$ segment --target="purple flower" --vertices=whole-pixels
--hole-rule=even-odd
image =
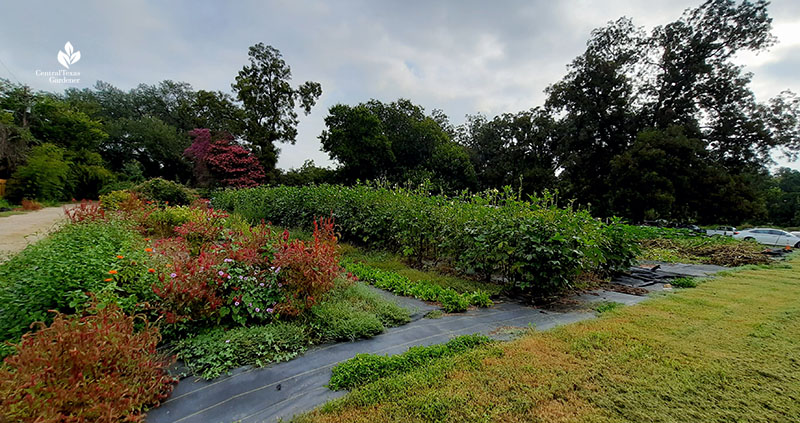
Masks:
[[[250,303],[249,302],[248,307],[252,307],[252,303]]]
[[[177,274],[176,273],[172,273],[171,272],[170,277],[173,278],[177,277]]]
[[[259,285],[259,286],[264,287],[265,285],[262,281]]]
[[[231,275],[229,275],[228,274],[227,279],[231,279]]]
[[[235,306],[239,306],[240,302],[239,301],[235,301],[234,304]]]
[[[223,261],[227,263],[233,262],[234,260],[229,258],[225,258]]]
[[[230,339],[229,339],[224,342],[226,343],[230,343]]]
[[[219,271],[218,274],[219,276],[223,276],[224,274],[224,272],[223,271]]]
[[[255,312],[260,312],[260,308],[256,307],[255,310]]]
[[[282,283],[278,283],[278,286],[279,288],[282,287]]]
[[[275,273],[276,273],[280,272],[281,268],[282,267],[278,267],[275,269]]]
[[[237,277],[241,280],[245,279],[244,276],[240,275]]]
[[[269,313],[271,314],[275,311],[271,308],[267,308],[266,310],[268,314]]]

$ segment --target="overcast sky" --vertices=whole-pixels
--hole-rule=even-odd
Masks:
[[[141,83],[153,84],[165,79],[189,82],[196,89],[229,91],[236,74],[247,61],[247,47],[260,41],[278,48],[292,69],[294,85],[310,80],[321,82],[324,94],[309,116],[302,116],[296,145],[283,145],[278,165],[282,168],[298,167],[308,158],[321,165],[331,164],[326,154],[319,150],[319,137],[328,108],[336,103],[354,104],[375,98],[386,102],[405,97],[429,110],[439,107],[457,124],[463,122],[465,114],[515,112],[543,104],[543,89],[563,76],[570,61],[583,52],[590,30],[622,16],[633,17],[635,24],[648,28],[675,20],[685,10],[702,2],[681,0],[528,1],[314,1],[306,0],[221,2],[217,1],[78,1],[38,2],[0,0],[0,77],[15,80],[41,90],[61,91],[64,87],[34,73],[61,69],[56,55],[68,40],[82,56],[70,69],[80,72],[81,83],[71,86],[90,87],[99,79],[127,90]],[[775,0],[769,8],[778,42],[769,52],[737,58],[754,76],[752,88],[761,102],[787,88],[800,93],[800,0]]]

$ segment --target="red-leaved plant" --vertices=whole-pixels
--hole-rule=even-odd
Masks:
[[[50,423],[143,421],[146,407],[157,405],[171,393],[175,381],[164,371],[173,359],[157,354],[156,347],[160,339],[159,331],[145,321],[143,329],[136,330],[138,318],[126,315],[114,303],[102,307],[91,305],[83,316],[57,314],[52,324],[35,332],[24,335],[15,354],[6,358],[0,370],[0,421]]]
[[[159,282],[153,285],[153,292],[161,299],[159,307],[167,323],[173,323],[188,320],[199,320],[212,316],[219,307],[223,304],[223,300],[217,295],[216,268],[221,262],[219,255],[211,251],[204,251],[195,257],[190,257],[187,251],[179,251],[180,243],[174,243],[171,251],[156,249],[161,253],[173,254],[174,261],[170,263],[165,272],[158,275]]]
[[[64,206],[64,210],[65,214],[72,223],[89,222],[105,220],[105,211],[101,206],[99,202],[95,203],[91,201],[84,200],[78,205],[70,207]]]
[[[334,280],[343,271],[339,264],[339,254],[334,231],[334,223],[332,218],[322,219],[314,222],[313,242],[306,242],[299,240],[288,241],[288,232],[284,232],[283,241],[275,255],[274,263],[275,269],[280,269],[281,279],[287,294],[287,302],[282,305],[281,312],[287,315],[296,315],[313,306],[327,292],[334,287]]]

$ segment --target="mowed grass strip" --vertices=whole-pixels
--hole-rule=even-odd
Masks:
[[[637,306],[611,310],[598,319],[533,334],[510,343],[486,347],[455,357],[442,359],[407,375],[379,380],[296,420],[304,422],[400,422],[429,421],[458,422],[733,422],[800,422],[800,272],[788,266],[734,272],[687,290],[652,299]],[[789,263],[798,267],[800,258],[794,257]]]

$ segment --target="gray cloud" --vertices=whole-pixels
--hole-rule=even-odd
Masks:
[[[544,100],[543,89],[563,76],[569,62],[583,51],[589,31],[621,16],[631,16],[635,22],[648,28],[676,19],[685,8],[696,6],[700,1],[681,0],[670,2],[636,1],[521,1],[488,2],[475,0],[380,2],[365,0],[330,2],[304,0],[216,2],[206,1],[154,1],[108,2],[100,1],[68,2],[4,4],[0,23],[0,58],[20,81],[38,89],[57,90],[61,88],[33,75],[36,69],[57,69],[56,53],[68,39],[83,55],[75,69],[82,73],[82,87],[103,79],[126,90],[141,82],[152,83],[165,79],[187,81],[197,88],[228,91],[236,73],[247,60],[247,47],[260,41],[280,49],[291,66],[296,84],[310,79],[322,83],[324,94],[310,116],[301,118],[297,145],[283,145],[279,167],[297,167],[310,157],[320,164],[329,164],[326,154],[319,151],[318,136],[323,129],[327,108],[337,103],[353,104],[375,98],[389,102],[403,96],[430,109],[441,108],[458,124],[466,113],[482,112],[489,115],[539,106]],[[755,76],[753,88],[762,100],[786,88],[800,90],[796,75],[798,47],[777,47],[756,59],[743,59]],[[800,5],[794,0],[780,0],[769,6],[777,26],[800,25]],[[15,79],[1,66],[0,77]]]

